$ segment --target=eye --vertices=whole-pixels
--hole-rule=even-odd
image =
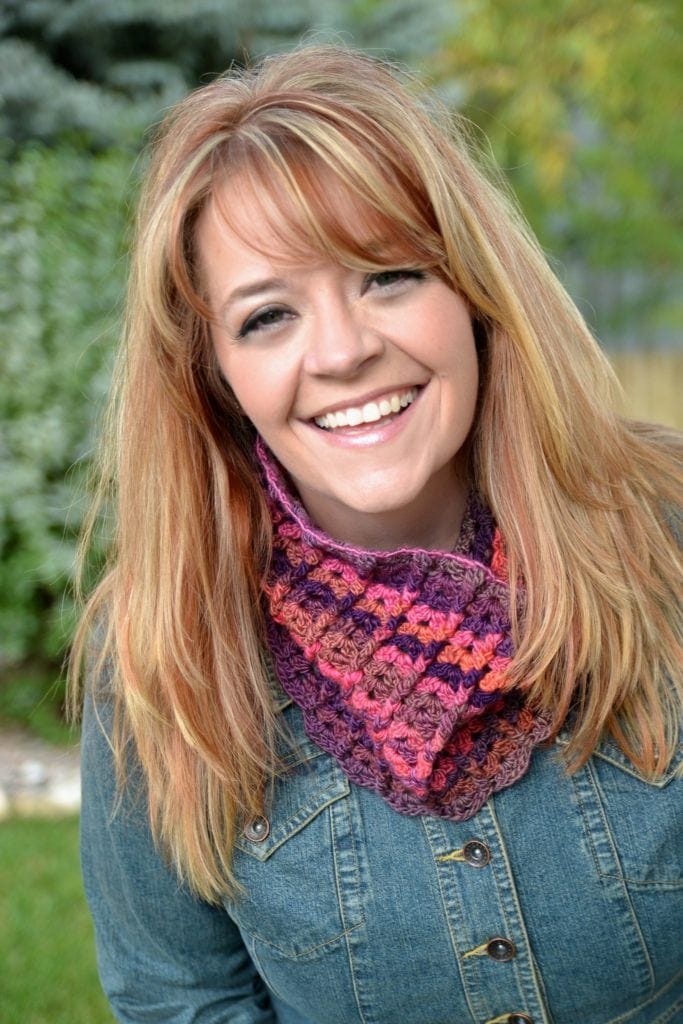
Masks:
[[[272,306],[259,310],[248,317],[241,326],[237,335],[238,339],[242,339],[253,333],[263,332],[276,327],[286,320],[292,318],[294,314],[288,309],[281,307]]]
[[[370,274],[366,277],[364,291],[368,290],[374,286],[383,291],[388,291],[396,289],[410,281],[420,281],[426,278],[426,272],[419,269],[411,268],[404,268],[402,269],[393,269],[381,270]]]

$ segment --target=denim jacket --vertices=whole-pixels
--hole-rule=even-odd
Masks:
[[[674,764],[664,778],[647,783],[614,745],[606,741],[577,773],[569,777],[559,756],[563,741],[535,752],[529,771],[518,783],[494,795],[475,817],[463,823],[397,814],[374,792],[352,785],[334,760],[306,739],[299,710],[282,696],[281,709],[294,741],[284,753],[290,771],[277,782],[267,816],[248,823],[238,839],[233,866],[246,894],[217,908],[195,899],[165,865],[150,839],[143,800],[127,795],[117,810],[110,749],[89,702],[83,728],[82,857],[86,891],[95,924],[100,977],[119,1021],[167,1024],[526,1024],[672,1024],[683,1021],[683,913],[680,871],[681,783]],[[106,726],[107,706],[97,709]]]

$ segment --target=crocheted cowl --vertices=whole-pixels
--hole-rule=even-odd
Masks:
[[[256,449],[263,472],[274,532],[273,558],[264,585],[270,650],[281,687],[301,709],[307,737],[336,759],[351,781],[374,790],[399,812],[412,815],[426,814],[464,820],[474,815],[494,792],[517,781],[527,770],[533,748],[550,734],[549,718],[530,709],[521,690],[506,684],[506,672],[513,654],[504,544],[490,511],[477,495],[471,493],[456,549],[450,553],[409,548],[385,552],[364,550],[334,540],[313,525],[302,506],[289,493],[279,469],[259,439]]]

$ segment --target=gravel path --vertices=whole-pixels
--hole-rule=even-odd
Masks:
[[[0,734],[0,820],[10,814],[33,815],[53,815],[77,813],[80,805],[79,745],[68,747],[56,747],[18,729],[1,729]]]

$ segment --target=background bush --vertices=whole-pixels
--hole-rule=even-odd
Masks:
[[[105,150],[92,154],[66,142],[52,148],[36,143],[24,146],[7,165],[0,184],[0,308],[3,336],[3,369],[0,403],[3,431],[0,446],[0,547],[3,555],[0,571],[0,665],[5,669],[31,659],[55,664],[63,650],[72,625],[68,585],[73,567],[74,541],[81,524],[83,505],[81,482],[93,442],[94,425],[106,388],[125,271],[122,240],[132,156],[123,150]]]

